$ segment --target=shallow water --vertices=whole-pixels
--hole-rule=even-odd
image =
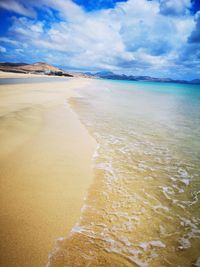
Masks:
[[[78,114],[80,119],[97,141],[99,145],[94,156],[94,182],[88,193],[80,220],[67,238],[58,239],[54,252],[50,256],[48,266],[142,266],[179,266],[183,267],[200,266],[200,86],[190,85],[135,82],[101,81],[95,81],[92,85],[79,92],[82,97],[71,99],[71,105]]]

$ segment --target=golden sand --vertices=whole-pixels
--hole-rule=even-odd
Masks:
[[[44,266],[47,261],[48,254],[51,250],[57,237],[66,236],[74,224],[78,221],[84,198],[92,179],[92,171],[91,160],[96,144],[69,107],[67,99],[77,94],[71,89],[86,86],[90,81],[86,79],[72,79],[65,82],[59,82],[35,84],[0,85],[0,183],[1,189],[0,224],[0,266],[9,267],[37,267]]]
[[[48,76],[40,74],[36,74],[28,73],[26,74],[20,73],[6,72],[0,71],[0,78],[23,78],[38,77],[48,77]]]

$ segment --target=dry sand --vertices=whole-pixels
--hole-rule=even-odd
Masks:
[[[0,71],[0,78],[23,78],[38,77],[48,77],[47,75],[37,74],[26,74],[20,73],[6,72]],[[50,77],[52,77],[51,75]],[[57,75],[56,77],[58,77]]]
[[[92,155],[95,149],[96,143],[85,129],[67,103],[67,99],[77,94],[72,89],[84,86],[93,81],[85,79],[71,79],[65,82],[4,85],[0,85],[0,179],[1,193],[0,200],[1,204],[0,209],[0,267],[43,267],[47,261],[48,254],[51,250],[57,237],[66,236],[79,218],[82,204],[88,188],[92,181]]]

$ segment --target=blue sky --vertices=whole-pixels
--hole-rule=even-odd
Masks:
[[[0,0],[0,61],[19,62],[25,62],[29,63],[43,61],[71,70],[94,71],[108,70],[113,72],[137,75],[150,75],[156,77],[168,77],[180,79],[187,79],[200,78],[200,0],[86,0],[42,0],[38,1],[32,0]]]

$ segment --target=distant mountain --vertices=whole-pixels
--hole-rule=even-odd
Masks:
[[[3,62],[5,63],[0,63],[0,71],[22,73],[42,74],[47,75],[65,76],[67,77],[88,77],[88,76],[84,74],[67,72],[59,68],[53,66],[44,62],[39,62],[31,64],[23,63],[15,63]]]
[[[110,71],[102,71],[100,72],[95,73],[95,75],[103,77],[107,77],[115,75],[117,75]]]
[[[145,81],[158,82],[175,83],[192,84],[200,84],[200,79],[195,79],[190,81],[180,80],[176,80],[169,78],[158,78],[147,76],[138,76],[121,74],[116,74],[110,71],[101,71],[103,72],[98,72],[94,74],[92,74],[90,73],[91,76],[96,76],[94,77],[109,79],[122,80],[139,81]],[[90,74],[88,73],[87,73],[88,75]]]
[[[195,84],[200,84],[200,79],[194,79],[190,81],[190,83]]]

